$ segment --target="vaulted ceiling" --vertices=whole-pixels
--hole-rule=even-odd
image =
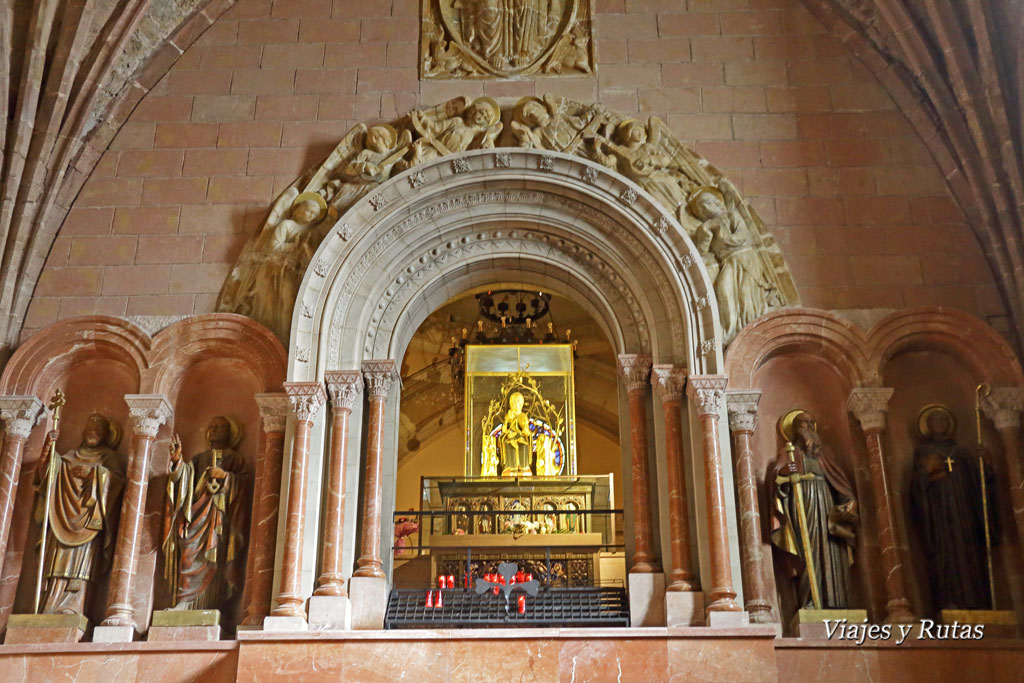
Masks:
[[[0,6],[0,101],[8,117],[0,132],[0,366],[18,339],[24,317],[46,258],[70,206],[104,150],[133,109],[177,59],[236,0],[8,0]],[[1024,10],[1019,0],[803,0],[808,9],[876,74],[930,149],[952,193],[979,239],[1011,315],[1017,340],[1024,339],[1024,122],[1021,101],[1024,84]]]

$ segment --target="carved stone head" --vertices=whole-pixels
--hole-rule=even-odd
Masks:
[[[468,125],[480,128],[487,128],[497,123],[500,119],[500,108],[492,98],[482,97],[473,101],[465,111],[464,116],[464,120]]]
[[[637,147],[647,142],[647,132],[645,126],[640,122],[630,119],[619,124],[616,130],[616,138],[619,143],[628,147]]]
[[[517,108],[516,115],[517,119],[522,123],[530,127],[546,127],[550,122],[550,115],[545,105],[537,98],[529,97],[521,100]]]
[[[715,217],[725,212],[726,208],[724,200],[720,191],[713,187],[702,187],[696,191],[689,203],[688,207],[691,213],[701,221],[705,221]]]
[[[366,136],[366,148],[379,153],[384,154],[394,148],[397,142],[398,135],[396,131],[392,126],[385,124],[379,124],[370,128]]]

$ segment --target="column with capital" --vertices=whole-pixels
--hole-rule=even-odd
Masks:
[[[887,623],[913,623],[915,619],[907,595],[905,572],[901,556],[901,546],[897,524],[891,507],[890,486],[885,468],[884,437],[888,404],[894,390],[890,388],[853,388],[846,407],[857,419],[863,431],[868,455],[868,463],[876,512],[876,520],[882,567],[885,578]]]
[[[138,569],[138,557],[141,540],[153,443],[161,426],[169,421],[174,411],[163,395],[125,395],[133,431],[132,448],[128,464],[118,532],[110,576],[108,607],[104,621],[94,629],[93,642],[125,642],[133,640],[137,628],[132,601],[133,586]]]
[[[1024,471],[1022,471],[1020,435],[1021,415],[1024,410],[1024,387],[994,387],[990,394],[982,399],[982,408],[986,415],[993,422],[1002,442],[1007,470],[1010,498],[1018,536],[1018,543],[1024,544]]]
[[[728,543],[728,529],[723,467],[719,443],[719,417],[728,380],[726,375],[694,375],[689,378],[687,389],[688,396],[694,402],[701,421],[709,547],[710,552],[711,586],[709,593],[711,604],[707,607],[709,626],[742,623],[746,621],[742,608],[735,601],[736,593],[733,587],[730,553]],[[734,619],[720,614],[730,612],[743,613],[744,618]]]
[[[761,390],[730,390],[726,392],[727,409],[735,463],[738,494],[741,550],[741,569],[744,597],[744,607],[750,615],[750,621],[754,623],[770,623],[774,621],[768,596],[764,586],[764,558],[762,548],[761,525],[752,440],[757,421],[757,406],[761,396]]]
[[[330,397],[332,413],[332,424],[328,471],[322,552],[321,571],[314,594],[310,599],[309,615],[310,623],[322,628],[347,629],[350,625],[350,607],[342,566],[345,512],[345,476],[350,414],[362,391],[363,379],[360,371],[331,371],[324,375]]]
[[[283,542],[280,581],[276,607],[264,621],[264,630],[303,630],[306,626],[306,614],[301,585],[301,560],[304,535],[306,500],[306,487],[311,433],[315,416],[327,398],[322,382],[286,382],[283,387],[287,395],[296,420],[292,443],[285,531]]]
[[[2,456],[0,456],[0,570],[3,566],[8,542],[10,535],[16,494],[23,460],[24,448],[33,428],[43,416],[43,403],[35,396],[0,396],[0,419],[4,424],[4,435]]]
[[[262,427],[262,441],[255,479],[245,587],[243,597],[245,615],[242,623],[249,626],[260,625],[269,614],[273,595],[273,576],[280,501],[280,489],[283,460],[284,436],[289,406],[288,395],[283,393],[261,393],[254,397],[260,412]]]
[[[382,629],[387,600],[386,578],[382,570],[381,544],[382,514],[382,473],[384,450],[384,429],[388,396],[396,377],[396,364],[394,360],[366,360],[361,365],[369,405],[366,462],[364,480],[364,500],[360,552],[351,581],[350,594],[352,602],[352,627],[356,629]]]
[[[628,393],[630,425],[632,498],[634,551],[629,573],[656,573],[661,571],[658,560],[653,551],[648,458],[648,445],[646,401],[652,363],[651,356],[639,354],[622,354],[618,356],[620,373]]]

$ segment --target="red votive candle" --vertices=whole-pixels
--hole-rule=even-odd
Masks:
[[[524,595],[519,595],[517,601],[517,610],[519,614],[525,614],[526,596]]]
[[[438,591],[436,600],[434,604],[434,608],[443,608],[443,593],[440,591]]]
[[[425,607],[428,608],[433,608],[433,591],[428,589],[428,593],[426,598]]]
[[[441,589],[445,588],[446,584],[446,580],[444,575],[439,575],[437,579],[438,588]]]
[[[454,575],[448,575],[446,580],[447,584],[447,588],[452,589],[454,589],[455,585],[455,579]]]

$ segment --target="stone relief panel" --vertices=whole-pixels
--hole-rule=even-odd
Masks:
[[[248,315],[271,328],[283,342],[289,338],[292,312],[302,279],[320,242],[348,209],[366,195],[375,212],[387,212],[388,196],[374,190],[392,176],[413,169],[406,179],[414,190],[426,180],[415,167],[438,158],[471,150],[515,147],[553,151],[579,156],[623,175],[648,193],[677,220],[699,251],[714,287],[726,345],[744,326],[769,310],[799,303],[795,287],[777,243],[753,208],[723,174],[706,160],[681,144],[663,122],[654,116],[646,123],[623,117],[600,106],[548,95],[541,98],[531,96],[504,108],[491,98],[458,97],[433,107],[418,109],[390,123],[354,126],[324,162],[303,175],[277,198],[264,224],[243,251],[221,290],[217,310]],[[447,171],[456,176],[469,170],[467,159],[455,158]],[[507,152],[495,152],[492,165],[498,173],[511,161]],[[638,192],[629,186],[619,199],[626,206],[634,206]],[[650,229],[663,236],[671,223],[665,217]],[[346,241],[357,227],[344,223],[337,234]],[[315,274],[324,277],[332,264],[316,263]],[[597,172],[582,176],[587,183],[597,182]]]
[[[420,75],[425,79],[448,79],[503,78],[532,75],[576,75],[593,73],[595,64],[592,34],[593,0],[422,0]]]

